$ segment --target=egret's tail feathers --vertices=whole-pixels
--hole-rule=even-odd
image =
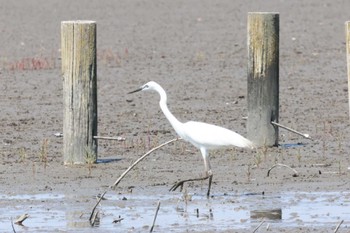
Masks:
[[[254,149],[256,148],[256,145],[251,141],[243,137],[244,139],[243,141],[242,139],[241,147],[245,148]]]
[[[256,149],[256,145],[252,142],[247,139],[249,141],[248,148],[252,149]]]

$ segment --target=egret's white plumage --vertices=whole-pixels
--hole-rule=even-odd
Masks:
[[[189,142],[201,151],[204,161],[206,173],[206,177],[181,181],[174,185],[171,190],[174,190],[180,186],[182,186],[184,182],[188,181],[208,179],[209,177],[209,188],[207,194],[209,197],[212,177],[211,167],[210,167],[208,150],[234,146],[244,148],[254,148],[254,144],[252,142],[235,132],[222,127],[201,122],[190,121],[182,124],[169,110],[167,106],[167,95],[163,88],[157,83],[153,81],[150,81],[136,90],[129,93],[152,90],[158,92],[160,96],[159,104],[162,111],[178,135],[184,140]]]
[[[190,121],[182,125],[183,129],[185,132],[184,137],[183,135],[184,140],[188,141],[198,148],[203,147],[207,149],[216,149],[224,147],[228,147],[233,146],[245,148],[252,148],[253,146],[252,142],[237,133],[222,127],[201,122]]]

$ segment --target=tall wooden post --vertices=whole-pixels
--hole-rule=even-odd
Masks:
[[[346,35],[346,49],[347,65],[348,83],[348,92],[349,110],[349,117],[350,115],[350,21],[348,21],[345,23],[346,29],[345,27]]]
[[[271,146],[278,145],[278,127],[271,124],[271,121],[278,122],[279,112],[279,13],[269,13],[253,12],[248,14],[248,93],[247,97],[248,103],[248,119],[247,124],[248,138],[254,142],[257,146]]]
[[[79,164],[96,162],[97,158],[97,139],[93,139],[97,134],[97,87],[96,54],[96,22],[90,21],[61,21],[61,53],[62,65],[63,87],[63,106],[64,110],[63,125],[63,146],[64,164]]]

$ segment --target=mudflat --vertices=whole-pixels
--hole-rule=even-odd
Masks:
[[[255,204],[262,202],[261,195],[274,196],[309,194],[315,198],[308,199],[310,206],[318,196],[330,193],[326,199],[345,197],[343,205],[348,205],[349,175],[349,116],[344,24],[349,18],[350,1],[332,1],[228,1],[195,0],[191,1],[57,1],[31,0],[27,1],[4,1],[0,8],[1,49],[0,58],[0,95],[1,103],[0,126],[0,185],[1,231],[12,232],[10,218],[27,212],[30,216],[22,226],[15,226],[18,232],[56,232],[60,230],[70,232],[112,232],[119,231],[140,232],[149,231],[150,221],[144,221],[141,210],[151,205],[155,212],[156,203],[146,199],[132,203],[133,197],[163,197],[163,203],[176,206],[171,200],[179,198],[179,202],[185,202],[190,216],[197,215],[189,210],[203,209],[214,216],[196,225],[195,221],[189,222],[174,219],[174,223],[159,222],[157,232],[251,232],[259,223],[235,215],[235,208],[227,219],[241,223],[233,226],[222,226],[215,218],[223,207],[205,197],[207,182],[188,183],[182,193],[168,191],[177,180],[203,176],[204,167],[200,152],[188,143],[179,141],[155,151],[126,176],[116,189],[107,192],[112,201],[102,204],[100,208],[115,208],[104,210],[116,218],[128,216],[142,223],[140,227],[125,223],[105,223],[102,216],[99,228],[71,225],[67,219],[54,221],[55,217],[72,209],[77,213],[73,221],[86,222],[90,211],[96,201],[95,196],[108,188],[132,162],[154,147],[177,136],[158,106],[159,96],[155,93],[126,94],[151,80],[156,81],[167,91],[169,108],[180,121],[196,120],[223,126],[246,136],[247,94],[247,12],[280,12],[280,123],[310,135],[314,140],[308,140],[280,128],[280,147],[254,150],[231,149],[211,152],[211,162],[214,175],[212,190],[213,200],[244,205],[246,194],[257,195]],[[126,141],[99,141],[98,163],[81,166],[63,166],[62,139],[54,134],[62,132],[63,104],[60,58],[60,24],[62,20],[95,20],[97,25],[98,69],[98,135],[103,136],[120,136]],[[287,217],[293,225],[266,221],[260,232],[331,232],[342,219],[341,213],[329,212],[330,220],[322,220],[323,215],[315,210],[309,214],[313,216],[311,223],[301,217],[299,212]],[[277,163],[286,165],[298,171],[298,176],[289,168],[278,166],[267,175],[268,170]],[[347,218],[338,231],[344,233],[349,226]],[[331,201],[324,204],[325,208],[331,208]],[[189,195],[193,200],[185,200]]]

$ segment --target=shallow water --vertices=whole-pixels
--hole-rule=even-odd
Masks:
[[[92,228],[88,222],[90,211],[96,201],[93,197],[79,197],[70,195],[58,194],[10,195],[0,194],[1,199],[0,232],[12,232],[11,219],[15,220],[17,216],[27,213],[31,216],[24,222],[24,226],[14,225],[17,232],[55,232],[59,231],[80,232],[113,232],[117,231],[126,232],[140,232],[149,231],[153,221],[158,201],[160,202],[160,208],[157,218],[154,231],[159,232],[173,232],[202,231],[240,229],[254,229],[262,220],[257,213],[266,213],[264,223],[272,229],[276,227],[292,228],[297,227],[319,227],[330,226],[334,227],[342,220],[350,219],[349,205],[350,201],[350,192],[319,192],[311,193],[303,192],[293,193],[289,192],[276,195],[266,195],[250,193],[239,195],[217,195],[210,199],[200,195],[188,195],[186,202],[183,195],[170,193],[166,195],[146,196],[131,194],[117,195],[106,195],[107,200],[103,200],[98,208],[100,220],[99,225]],[[111,223],[118,218],[124,219],[117,223]],[[6,205],[6,203],[13,203],[15,199],[16,205]],[[279,214],[271,216],[271,212],[276,213],[276,209]],[[343,227],[347,227],[348,222],[344,222]]]

